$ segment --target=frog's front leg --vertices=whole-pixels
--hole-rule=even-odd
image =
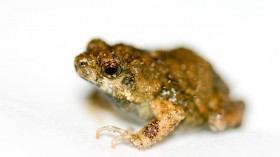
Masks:
[[[115,138],[112,142],[112,146],[114,147],[116,143],[120,140],[122,140],[126,139],[126,141],[130,143],[134,146],[140,149],[147,148],[151,146],[153,144],[160,140],[165,136],[169,134],[178,124],[179,122],[185,118],[185,114],[183,108],[172,102],[167,101],[157,99],[159,100],[152,101],[151,103],[151,107],[155,115],[155,118],[150,121],[145,127],[141,129],[138,133],[134,134],[129,131],[124,130],[113,126],[108,126],[98,129],[96,134],[98,138],[100,133],[101,132],[105,130],[112,131],[120,133],[120,135]]]

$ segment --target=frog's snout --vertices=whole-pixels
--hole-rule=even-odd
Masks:
[[[88,62],[87,59],[83,58],[81,59],[78,55],[75,59],[74,64],[75,69],[78,74],[82,77],[84,77],[88,75],[88,71],[86,67],[88,66]]]
[[[85,59],[80,59],[77,57],[76,56],[75,63],[75,67],[76,69],[81,68],[85,68],[88,64],[86,59],[84,58]]]

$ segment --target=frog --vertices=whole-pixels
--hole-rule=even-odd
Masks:
[[[170,134],[179,126],[204,128],[214,132],[219,132],[240,126],[243,118],[245,106],[244,102],[239,100],[233,100],[230,95],[230,91],[228,86],[218,74],[211,64],[191,49],[181,47],[168,50],[147,50],[134,47],[128,44],[119,43],[110,45],[99,38],[90,40],[84,52],[75,57],[74,63],[76,72],[80,77],[94,85],[98,91],[110,99],[113,105],[125,114],[131,114],[147,122],[145,126],[138,131],[132,131],[128,129],[124,129],[111,125],[99,128],[96,132],[96,138],[99,138],[101,133],[105,131],[110,131],[118,134],[111,142],[112,147],[115,147],[118,142],[123,141],[139,149],[147,149]]]

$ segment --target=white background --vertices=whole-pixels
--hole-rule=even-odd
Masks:
[[[200,0],[162,1],[102,1],[84,0],[74,1],[66,0],[62,1],[54,0],[43,1],[29,0],[0,0],[0,7],[0,153],[0,157],[19,156],[81,156],[85,157],[104,156],[116,157],[121,156],[215,156],[280,156],[280,134],[280,105],[279,100],[280,60],[280,23],[280,2],[276,0],[216,0],[206,1]],[[216,134],[206,131],[190,133],[175,134],[159,143],[148,150],[142,152],[124,144],[119,144],[116,149],[111,149],[110,143],[115,134],[105,133],[100,140],[95,140],[95,130],[101,126],[111,124],[124,128],[131,126],[140,129],[142,125],[136,124],[107,107],[100,105],[88,105],[87,101],[93,87],[76,75],[73,64],[74,57],[85,50],[86,42],[95,37],[99,37],[112,44],[118,42],[125,42],[141,48],[151,49],[162,48],[172,48],[179,45],[190,47],[197,51],[211,62],[231,87],[233,97],[245,100],[247,106],[243,128]]]

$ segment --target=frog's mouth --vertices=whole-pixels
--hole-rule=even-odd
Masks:
[[[86,79],[89,75],[90,74],[88,70],[86,69],[88,68],[80,68],[75,65],[75,69],[78,75],[83,78]]]

